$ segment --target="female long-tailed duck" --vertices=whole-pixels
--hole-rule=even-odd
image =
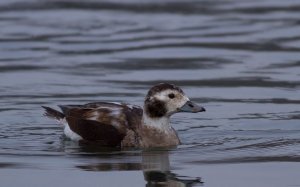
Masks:
[[[191,102],[180,88],[170,84],[162,83],[152,87],[145,98],[143,110],[140,106],[133,106],[121,103],[98,102],[81,105],[59,105],[62,112],[53,109],[49,107],[43,106],[45,110],[45,116],[56,119],[64,125],[64,134],[72,140],[79,141],[94,141],[98,143],[102,146],[117,147],[142,147],[140,148],[154,147],[175,146],[181,143],[175,130],[170,126],[170,116],[175,113],[180,112],[190,112],[194,113],[206,111],[205,109]]]

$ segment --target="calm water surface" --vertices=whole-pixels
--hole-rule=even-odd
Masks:
[[[2,0],[0,5],[0,186],[158,186],[159,181],[161,186],[203,186],[207,187],[226,186],[273,187],[300,186],[299,172],[300,166],[300,2],[296,0],[260,0],[244,1],[236,0],[164,1],[110,0],[102,1],[90,0],[86,1],[68,0],[61,1],[49,0],[34,1]],[[160,82],[174,83],[182,87],[192,100],[206,107],[207,112],[198,114],[176,114],[172,119],[172,124],[178,132],[183,144],[177,148],[148,150],[131,150],[105,149],[92,145],[79,145],[66,139],[62,134],[62,128],[53,121],[43,117],[41,105],[54,106],[58,104],[79,104],[96,101],[119,101],[142,105],[146,91],[153,85]]]

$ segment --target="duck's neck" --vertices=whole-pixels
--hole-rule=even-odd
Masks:
[[[143,122],[142,127],[140,133],[141,137],[140,146],[143,147],[162,147],[175,146],[181,143],[180,142],[180,141],[175,130],[171,127],[170,122],[170,117],[152,118],[146,115],[143,115],[142,122]]]
[[[170,124],[170,118],[165,116],[157,118],[152,118],[145,114],[144,113],[142,120],[144,128],[145,127],[146,127],[154,129],[159,130],[166,133],[172,132],[173,130]]]

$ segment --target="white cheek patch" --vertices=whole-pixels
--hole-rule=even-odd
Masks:
[[[168,108],[168,109],[171,113],[175,113],[179,111],[177,110],[182,107],[188,100],[189,102],[189,98],[184,95],[182,96],[181,94],[180,97],[175,98],[172,100],[167,104]]]
[[[168,112],[169,113],[173,113],[178,111],[178,108],[181,108],[186,102],[190,100],[188,97],[181,93],[175,90],[166,90],[155,94],[153,97],[154,98],[161,101],[165,102]],[[170,94],[173,93],[175,94],[175,98],[174,99],[170,99],[168,95]]]

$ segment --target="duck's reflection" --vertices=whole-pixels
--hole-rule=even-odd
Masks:
[[[89,171],[109,171],[116,170],[120,171],[139,170],[143,170],[144,178],[146,182],[146,187],[187,187],[198,186],[202,184],[200,178],[195,178],[180,176],[170,171],[169,152],[165,150],[147,150],[149,151],[137,152],[126,152],[120,151],[113,155],[109,154],[105,151],[100,153],[102,159],[104,159],[103,162],[77,166],[77,168]],[[127,159],[123,162],[107,162],[108,159],[113,159],[115,156],[123,158]],[[142,162],[129,162],[128,160],[132,156],[137,156],[139,159],[142,155]],[[85,153],[87,150],[85,148]],[[138,159],[133,159],[135,161]]]
[[[170,168],[169,155],[168,151],[144,151],[142,154],[142,168],[144,176],[145,181],[147,182],[146,187],[190,187],[202,184],[200,178],[195,178],[181,177],[171,172]]]

